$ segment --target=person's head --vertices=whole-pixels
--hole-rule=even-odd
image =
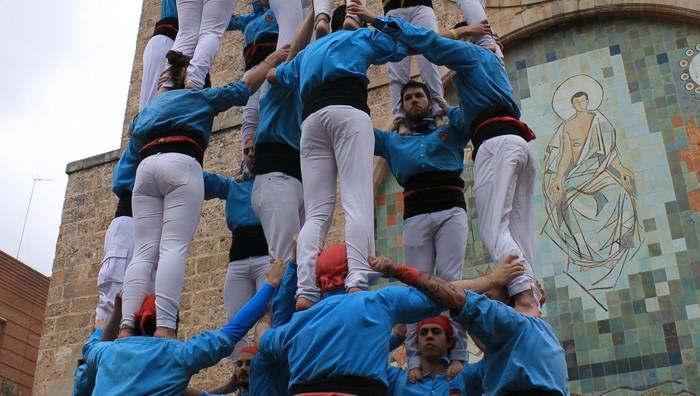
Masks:
[[[325,247],[321,252],[318,258],[316,266],[316,276],[321,293],[324,294],[329,291],[340,288],[344,288],[345,284],[345,279],[348,273],[347,254],[347,249],[345,244],[336,244]]]
[[[435,360],[440,359],[448,355],[449,350],[454,346],[455,342],[453,338],[453,331],[449,320],[446,316],[438,315],[438,316],[426,319],[418,323],[416,327],[418,346],[420,352],[421,358],[429,360]]]
[[[255,155],[253,145],[253,139],[254,135],[246,135],[243,145],[243,156],[244,156],[243,160],[244,164],[248,171],[248,173],[252,175],[254,167]]]
[[[155,294],[150,294],[145,299],[139,312],[136,312],[134,316],[135,328],[135,334],[142,336],[153,336],[156,330],[156,298]]]
[[[177,51],[170,50],[166,54],[166,58],[168,62],[168,74],[173,83],[173,89],[181,89],[185,87],[186,70],[189,65],[191,57]]]
[[[571,103],[573,107],[577,113],[583,112],[588,110],[589,98],[587,92],[579,91],[574,94],[571,98]]]
[[[432,115],[432,103],[427,85],[417,81],[411,80],[402,86],[401,93],[401,103],[405,116],[411,121],[419,121]]]
[[[241,349],[238,354],[234,363],[234,375],[237,380],[239,385],[245,388],[248,388],[250,371],[251,362],[253,358],[258,351],[258,348],[254,346],[246,346]]]

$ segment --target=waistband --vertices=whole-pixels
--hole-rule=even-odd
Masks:
[[[305,120],[311,114],[328,106],[335,105],[345,105],[353,107],[370,115],[370,110],[367,104],[367,87],[363,80],[358,77],[343,77],[323,84],[322,86],[314,88],[306,96],[302,98],[303,106],[302,120]]]
[[[522,390],[510,392],[507,392],[502,395],[507,396],[531,396],[535,395],[540,396],[561,396],[562,393],[557,391],[537,389],[529,389],[527,390]]]
[[[281,172],[295,178],[300,181],[302,180],[300,164],[300,152],[285,143],[262,143],[254,146],[255,154],[254,170],[256,175],[266,174],[272,172]]]
[[[191,156],[197,160],[202,165],[203,163],[204,145],[200,137],[192,133],[182,132],[166,133],[155,133],[150,136],[151,140],[143,146],[139,152],[142,160],[152,155],[159,153],[175,152]]]
[[[433,9],[432,0],[383,0],[383,8],[385,13],[393,9],[403,8],[408,7],[423,5],[429,7]]]
[[[404,202],[404,220],[417,215],[436,212],[449,209],[456,207],[463,208],[466,212],[466,202],[464,198],[464,181],[458,173],[451,172],[434,171],[436,172],[427,172],[414,176],[408,180],[404,188],[404,192],[403,196]]]
[[[520,120],[504,109],[497,109],[490,112],[485,112],[472,123],[472,129],[473,131],[471,139],[474,149],[472,152],[472,160],[474,160],[479,147],[487,140],[498,136],[511,135],[516,135],[521,137],[527,142],[534,140],[536,136],[526,123]]]
[[[268,248],[262,226],[259,224],[255,224],[251,225],[244,225],[236,227],[232,232],[232,239],[229,254],[229,262],[243,259],[251,257],[264,256],[268,255]]]
[[[178,23],[178,18],[174,17],[167,17],[160,20],[155,24],[153,36],[162,35],[170,38],[175,41],[179,28]]]
[[[291,393],[296,395],[305,393],[324,392],[346,393],[358,396],[388,396],[388,389],[386,385],[377,379],[359,376],[336,376],[329,378],[317,379],[301,384],[292,385],[290,388]]]
[[[132,191],[126,191],[118,197],[118,201],[115,213],[114,218],[125,216],[129,217],[133,217],[132,210],[131,202],[132,196]]]
[[[264,60],[268,56],[274,52],[276,48],[278,36],[277,34],[272,34],[270,35],[266,35],[251,43],[245,46],[243,51],[246,71],[256,66]]]

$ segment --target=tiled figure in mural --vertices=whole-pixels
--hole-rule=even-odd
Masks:
[[[577,283],[590,290],[614,288],[626,261],[633,257],[639,247],[640,229],[633,186],[634,175],[623,163],[617,148],[615,127],[599,109],[603,96],[603,88],[597,81],[586,75],[578,75],[568,79],[558,87],[554,94],[552,106],[562,120],[547,148],[544,160],[543,192],[548,219],[544,231],[563,251],[568,257],[566,275],[576,278],[576,272],[597,271],[583,279],[576,279]]]

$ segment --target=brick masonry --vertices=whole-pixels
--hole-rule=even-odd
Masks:
[[[0,316],[2,320],[0,324],[0,393],[10,390],[12,395],[27,396],[31,394],[46,303],[49,284],[49,278],[41,274],[4,252],[0,251]]]
[[[34,393],[38,395],[69,394],[81,346],[91,331],[97,299],[96,278],[101,260],[104,233],[112,218],[116,200],[110,191],[112,169],[119,153],[115,151],[68,164],[69,181],[66,191],[62,221],[58,239],[34,384]],[[508,47],[506,53],[532,38],[534,33],[566,24],[580,25],[600,16],[640,15],[698,22],[700,18],[700,3],[695,0],[630,1],[626,0],[555,0],[551,1],[519,0],[488,0],[488,12],[492,23]],[[201,221],[187,261],[186,277],[181,308],[181,337],[186,338],[204,329],[223,324],[222,293],[230,235],[225,224],[222,202],[205,202]],[[214,134],[205,160],[205,169],[231,176],[237,171],[240,158],[239,126],[241,110],[233,109],[217,117]],[[144,0],[120,147],[124,147],[128,138],[126,126],[137,110],[140,81],[141,55],[159,14],[160,2],[156,0]],[[242,39],[240,34],[235,32],[224,35],[222,50],[212,71],[212,84],[217,85],[240,78],[242,71],[240,51]],[[386,67],[374,67],[370,70],[371,86],[369,100],[375,126],[384,128],[388,121],[389,109]],[[192,385],[205,387],[212,386],[225,379],[230,374],[230,363],[224,362],[217,367],[204,371],[193,378]],[[451,0],[433,0],[441,26],[449,26],[459,20],[459,11]],[[375,169],[375,191],[386,189],[386,166],[378,160]],[[342,241],[342,210],[339,206],[328,241]],[[377,12],[381,9],[379,0],[369,0],[370,7]],[[379,214],[376,222],[386,221]]]

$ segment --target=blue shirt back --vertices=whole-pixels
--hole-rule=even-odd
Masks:
[[[366,75],[366,71],[370,65],[378,65],[402,60],[407,54],[406,47],[385,34],[374,29],[362,28],[352,31],[344,30],[329,34],[311,43],[303,50],[298,53],[293,60],[281,64],[276,70],[276,79],[278,83],[286,87],[298,89],[302,98],[306,97],[312,89],[319,87],[328,82],[347,77],[356,77],[361,79],[366,86],[369,81]]]
[[[229,229],[233,231],[240,226],[247,225],[259,225],[260,221],[252,209],[251,194],[254,182],[254,178],[238,182],[234,179],[224,177],[215,173],[203,172],[204,182],[205,198],[218,198],[226,201],[226,221]]]
[[[468,42],[444,38],[431,30],[414,26],[400,19],[389,17],[378,17],[375,26],[407,46],[416,50],[431,62],[437,65],[443,65],[456,72],[452,81],[457,87],[464,124],[471,128],[473,122],[484,112],[492,111],[500,107],[512,113],[516,118],[520,118],[520,111],[512,93],[512,88],[505,69],[495,54],[489,50]]]
[[[431,377],[430,373],[425,373],[422,379],[412,384],[408,380],[408,370],[392,367],[388,368],[387,373],[389,384],[389,394],[393,396],[453,396],[457,395],[464,396],[482,395],[480,384],[482,379],[483,369],[480,363],[475,364],[466,364],[462,372],[449,381],[446,377],[444,373],[439,373],[434,380]]]
[[[177,11],[176,0],[162,0],[161,5],[161,19],[168,17],[173,17],[177,18],[178,16]]]
[[[134,117],[129,126],[131,136],[127,148],[122,154],[113,172],[112,191],[119,196],[127,190],[132,192],[134,183],[136,171],[141,158],[139,153],[142,147],[151,140],[154,135],[187,132],[198,137],[203,144],[202,150],[207,148],[211,136],[214,117],[218,114],[234,106],[244,106],[249,98],[249,92],[247,84],[241,81],[214,88],[194,89],[176,89],[158,95],[138,114]]]
[[[300,146],[302,115],[302,103],[301,98],[297,89],[291,89],[279,84],[270,84],[267,90],[260,99],[259,106],[259,122],[254,142],[254,146],[265,143],[284,143],[298,151],[300,150]]]
[[[464,150],[470,138],[470,130],[462,121],[462,117],[459,108],[452,107],[448,110],[449,124],[437,128],[433,122],[426,132],[420,133],[414,131],[411,135],[403,136],[396,132],[385,132],[375,129],[375,154],[386,159],[391,171],[401,186],[405,186],[406,182],[415,175],[427,172],[440,171],[452,172],[461,174],[463,170],[464,156]]]
[[[274,14],[271,9],[265,10],[255,7],[252,13],[240,15],[233,15],[226,30],[240,30],[244,32],[244,41],[246,46],[250,44],[255,43],[266,36],[277,35],[279,31],[279,27]]]
[[[483,394],[487,396],[504,394],[511,391],[546,390],[562,395],[568,395],[568,377],[564,351],[550,325],[540,318],[524,315],[504,304],[481,295],[465,290],[467,300],[461,312],[452,318],[466,328],[469,334],[482,342],[486,348],[482,362],[484,366],[484,374],[482,382]]]
[[[84,363],[77,367],[71,396],[87,396],[92,395],[95,384],[96,368],[92,365],[88,365],[88,363]],[[101,338],[104,330],[100,328],[96,328],[86,342],[98,342]]]
[[[386,371],[391,332],[394,324],[416,322],[440,313],[441,307],[416,289],[397,286],[390,286],[379,290],[337,295],[327,294],[323,299],[307,310],[296,312],[287,324],[267,331],[261,338],[260,349],[279,362],[285,362],[289,365],[290,375],[289,385],[302,384],[318,378],[348,375],[369,377],[387,384]]]

